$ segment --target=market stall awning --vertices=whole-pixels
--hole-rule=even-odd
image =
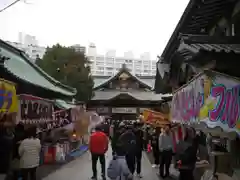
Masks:
[[[56,100],[55,101],[55,105],[61,109],[69,109],[77,107],[76,106],[76,105],[69,103],[63,100],[58,99]]]

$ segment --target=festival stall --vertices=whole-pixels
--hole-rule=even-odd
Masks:
[[[18,99],[16,93],[15,84],[9,81],[2,79],[0,79],[0,119],[0,123],[5,126],[14,126],[16,123],[16,117],[18,110]]]
[[[19,107],[20,111],[18,113],[18,123],[22,123],[26,129],[36,125],[38,131],[38,135],[42,143],[41,160],[41,164],[52,163],[59,161],[64,161],[66,156],[70,151],[70,147],[68,139],[60,139],[62,138],[61,134],[60,136],[53,135],[55,130],[69,123],[70,121],[68,112],[54,112],[54,101],[30,95],[24,94],[18,95],[19,101]]]
[[[214,165],[212,169],[207,171],[207,175],[203,176],[209,176],[209,171],[212,177],[216,177],[217,174],[226,173],[226,169],[230,167],[239,167],[239,153],[234,153],[239,143],[236,143],[236,139],[240,132],[239,129],[240,120],[239,116],[240,112],[239,93],[239,79],[216,72],[212,71],[204,71],[196,76],[187,84],[183,86],[174,92],[171,107],[171,121],[185,127],[186,129],[193,128],[197,131],[201,131],[206,143],[204,148],[202,144],[202,149],[210,155],[210,163],[214,162]],[[206,165],[207,169],[211,166]],[[196,166],[198,168],[197,163]],[[223,173],[223,169],[225,169]]]

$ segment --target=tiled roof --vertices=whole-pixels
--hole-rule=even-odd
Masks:
[[[229,37],[225,37],[219,38],[211,36],[205,35],[196,35],[182,34],[181,37],[181,42],[178,49],[178,53],[186,60],[190,59],[201,50],[210,52],[214,52],[218,53],[222,52],[229,53],[234,53],[239,54],[240,52],[240,48],[239,41],[237,38]]]
[[[146,84],[151,87],[154,87],[155,79],[155,77],[153,76],[138,76],[139,79]],[[102,77],[95,76],[97,77],[93,77],[94,81],[94,87],[97,87],[101,84],[106,81],[110,78],[112,77],[110,76],[100,76]]]
[[[117,78],[123,73],[125,73],[132,77],[133,78],[137,81],[144,86],[146,86],[146,88],[151,89],[153,88],[153,85],[150,85],[146,83],[140,78],[130,72],[130,71],[126,66],[126,64],[122,64],[122,68],[113,76],[110,77],[102,82],[98,83],[100,84],[95,84],[94,87],[95,91],[96,90],[105,85],[106,84],[107,84]]]
[[[95,96],[91,99],[94,100],[110,100],[117,97],[121,95],[126,95],[131,97],[137,100],[150,101],[160,101],[164,99],[162,98],[170,97],[173,95],[169,94],[164,95],[160,94],[154,94],[154,92],[140,91],[135,90],[129,91],[121,91],[113,90],[109,90],[107,91],[95,91]]]
[[[240,45],[236,44],[206,44],[208,43],[203,44],[195,43],[196,44],[191,44],[187,45],[186,43],[186,46],[190,46],[186,48],[190,48],[196,51],[202,50],[211,51],[220,52],[224,52],[228,53],[232,52],[236,53],[240,53]]]
[[[72,96],[76,94],[76,89],[70,87],[62,84],[56,80],[54,79],[46,73],[40,68],[29,60],[25,54],[21,51],[0,40],[0,51],[1,55],[2,55],[9,58],[9,60],[5,61],[4,66],[8,71],[10,73],[14,75],[15,77],[32,84],[45,89],[50,90],[54,92],[60,93],[67,96]]]
[[[210,28],[212,28],[212,24],[216,22],[216,20],[217,20],[225,16],[226,12],[230,12],[233,10],[231,10],[238,1],[239,0],[204,0],[200,1],[196,0],[190,0],[177,25],[162,54],[161,53],[162,61],[167,62],[171,62],[172,54],[174,54],[178,48],[178,47],[180,43],[179,37],[179,33],[194,34],[208,34],[209,27]]]

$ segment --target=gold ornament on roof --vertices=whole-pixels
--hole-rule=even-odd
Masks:
[[[126,73],[122,73],[119,77],[119,79],[124,80],[128,79],[130,76]]]

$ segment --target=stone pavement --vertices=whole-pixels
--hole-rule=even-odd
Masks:
[[[77,159],[65,165],[55,172],[44,178],[43,180],[90,180],[92,175],[90,154],[86,153]],[[142,172],[143,178],[140,179],[145,180],[159,180],[159,179],[156,174],[156,173],[152,168],[150,163],[145,153],[143,154],[142,165]],[[111,149],[107,152],[106,159],[107,166],[112,157],[111,153]],[[98,168],[100,173],[100,165],[98,162]],[[137,177],[133,178],[137,180]],[[101,179],[100,176],[99,179]]]
[[[179,173],[179,171],[174,168],[174,164],[171,164],[170,169],[170,176],[173,178],[167,178],[170,179],[178,179]],[[148,153],[145,153],[145,155],[149,160],[149,161],[152,165],[154,163],[154,159],[153,154],[152,152]],[[158,168],[154,168],[153,170],[156,174],[157,172],[158,174],[159,170]]]

